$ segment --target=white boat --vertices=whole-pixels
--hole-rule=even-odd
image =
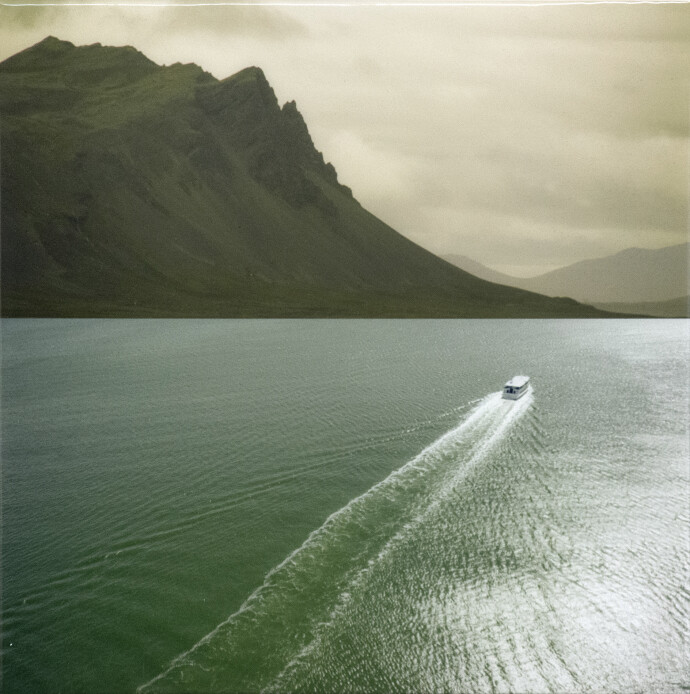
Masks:
[[[504,385],[501,398],[511,400],[516,400],[520,398],[528,392],[530,385],[530,380],[528,376],[519,375],[514,377]]]

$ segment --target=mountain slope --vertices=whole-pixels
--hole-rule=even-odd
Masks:
[[[2,315],[363,316],[596,316],[602,313],[569,300],[556,300],[483,282],[423,250],[365,211],[314,147],[307,128],[293,101],[281,107],[260,68],[249,68],[220,82],[193,64],[160,67],[134,49],[74,45],[51,37],[0,64],[0,110],[3,120],[2,157]]]
[[[690,296],[685,296],[658,302],[622,303],[611,303],[597,304],[596,307],[606,311],[619,313],[643,315],[648,316],[664,318],[690,318]]]

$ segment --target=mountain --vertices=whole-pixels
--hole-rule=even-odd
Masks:
[[[682,302],[688,294],[689,247],[687,243],[653,250],[636,248],[627,249],[613,255],[597,259],[582,261],[532,278],[518,278],[496,272],[464,256],[444,256],[445,259],[462,269],[484,279],[550,296],[567,296],[582,302],[595,305],[608,304],[649,304],[649,309],[661,302],[670,302],[665,307],[659,306],[653,315],[664,315],[675,306],[684,311]],[[642,313],[638,309],[629,313]]]
[[[620,302],[633,303],[662,301],[688,295],[688,243],[654,250],[635,248],[627,249],[613,255],[598,259],[582,261],[550,272],[516,285],[551,296],[566,296],[589,303],[603,303]]]
[[[535,316],[600,316],[605,314],[570,300],[557,300],[482,281],[418,247],[363,209],[314,145],[294,101],[281,106],[261,69],[251,67],[220,81],[193,64],[159,66],[131,47],[80,46],[50,37],[0,64],[0,112],[2,116],[2,312],[4,316]]]

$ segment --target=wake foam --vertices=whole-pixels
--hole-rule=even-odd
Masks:
[[[530,407],[533,397],[531,391],[518,401],[502,401],[500,392],[489,394],[454,428],[447,432],[386,478],[333,514],[296,549],[266,575],[264,582],[247,599],[241,607],[191,648],[174,659],[163,672],[137,689],[139,693],[186,691],[254,691],[269,687],[309,649],[323,626],[331,621],[376,564],[403,538],[413,532],[425,514],[455,490],[457,484],[485,458]]]

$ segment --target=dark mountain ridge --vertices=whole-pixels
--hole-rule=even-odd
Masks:
[[[2,315],[145,316],[590,316],[607,315],[571,300],[554,299],[481,281],[413,244],[362,208],[315,147],[294,101],[281,107],[262,70],[253,66],[221,81],[194,65],[158,66],[132,47],[75,46],[51,37],[0,64],[0,114],[2,118]]]

